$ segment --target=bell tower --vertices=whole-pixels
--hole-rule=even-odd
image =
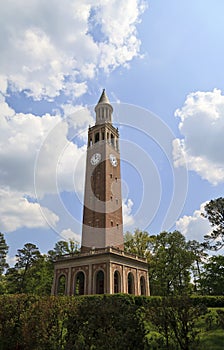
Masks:
[[[104,89],[102,94],[95,108],[96,118],[95,126],[89,127],[88,134],[88,139],[86,163],[85,191],[84,198],[82,238],[81,252],[87,252],[93,249],[112,247],[123,250],[123,232],[122,209],[121,183],[120,166],[119,139],[119,134],[118,129],[113,126],[112,121],[112,117],[113,109]]]
[[[119,134],[118,129],[113,126],[112,121],[113,108],[104,89],[95,108],[96,117],[95,125],[88,128],[88,139],[86,161],[85,190],[84,197],[82,232],[81,251],[77,254],[70,254],[57,257],[54,264],[54,279],[52,289],[52,295],[58,295],[62,294],[69,295],[76,295],[127,293],[137,295],[150,295],[149,287],[148,266],[146,258],[131,254],[124,251],[122,211],[121,181],[119,141]]]

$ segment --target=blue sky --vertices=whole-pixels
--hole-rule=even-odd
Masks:
[[[200,214],[206,201],[223,195],[224,169],[224,75],[223,71],[224,49],[223,1],[193,0],[184,1],[170,0],[127,0],[93,1],[89,0],[41,1],[9,0],[1,6],[0,23],[0,134],[0,230],[4,233],[10,248],[10,258],[27,242],[35,243],[44,254],[59,240],[71,238],[80,239],[82,216],[83,184],[87,130],[89,125],[94,123],[94,108],[104,87],[114,108],[114,122],[120,129],[124,209],[124,229],[133,232],[136,227],[154,234],[164,229],[169,230],[178,229],[189,239],[201,240],[210,230],[208,223]]]

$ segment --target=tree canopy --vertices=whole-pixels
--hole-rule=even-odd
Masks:
[[[213,228],[212,232],[204,237],[206,241],[205,245],[207,249],[214,250],[218,250],[224,247],[224,198],[220,197],[211,201],[205,205],[205,213],[202,213],[202,217],[203,216],[208,219],[210,223]]]

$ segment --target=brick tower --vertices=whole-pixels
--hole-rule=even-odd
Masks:
[[[95,126],[89,127],[87,149],[85,187],[83,211],[82,240],[80,254],[59,256],[56,260],[54,267],[54,279],[52,289],[52,295],[64,294],[69,295],[127,293],[137,295],[149,295],[148,267],[146,259],[142,257],[124,252],[123,231],[121,186],[119,135],[118,129],[112,125],[112,117],[113,109],[104,90],[95,108],[96,118]]]
[[[94,126],[89,128],[88,133],[88,143],[86,163],[86,172],[85,189],[83,219],[82,242],[81,252],[89,251],[94,248],[114,247],[123,250],[123,233],[122,210],[122,205],[120,167],[119,138],[118,129],[112,125],[112,115],[113,109],[104,90],[95,108],[96,116],[96,122]]]

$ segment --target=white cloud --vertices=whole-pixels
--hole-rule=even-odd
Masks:
[[[224,126],[224,96],[222,95],[220,90],[215,89],[210,92],[197,92],[189,94],[182,108],[175,111],[175,115],[180,118],[179,129],[184,138],[174,140],[173,145],[174,162],[176,166],[181,166],[186,161],[187,161],[189,169],[195,171],[204,179],[215,185],[224,181],[224,155],[223,151],[224,147],[224,140],[223,136]]]
[[[80,243],[81,239],[81,236],[79,234],[75,233],[69,228],[70,229],[66,229],[62,230],[61,234],[60,234],[64,239],[69,240],[70,240],[70,239]]]
[[[134,218],[132,214],[131,214],[133,205],[133,201],[130,198],[125,201],[124,200],[122,204],[123,214],[123,222],[124,226],[128,227],[134,224]]]
[[[44,228],[48,227],[48,224],[44,218],[41,213],[41,206],[37,203],[32,203],[19,192],[11,191],[7,189],[0,189],[0,224],[1,230],[9,232],[16,230],[23,227],[32,228]],[[60,218],[47,208],[43,208],[47,214],[48,220],[51,225],[55,225]]]
[[[206,202],[202,203],[199,210],[195,210],[192,216],[184,216],[177,221],[176,224],[176,229],[182,233],[189,240],[196,240],[202,242],[204,241],[204,235],[208,235],[211,231],[211,227],[208,220],[200,214],[204,212],[204,206],[208,203]]]
[[[11,256],[7,255],[6,257],[6,261],[10,267],[14,266],[16,263],[18,259],[16,256]]]
[[[74,190],[74,176],[75,180],[76,190],[82,191],[83,185],[85,158],[85,146],[81,147],[69,140],[68,137],[76,142],[76,138],[83,140],[88,126],[92,121],[92,117],[87,110],[82,108],[76,109],[68,105],[64,105],[65,119],[59,115],[53,116],[47,114],[41,117],[30,114],[17,113],[1,98],[0,103],[0,188],[9,188],[13,191],[17,191],[33,197],[36,190],[39,197],[43,196],[47,193],[59,193],[57,191]],[[34,176],[36,188],[34,190]]]
[[[83,188],[85,165],[85,146],[79,146],[75,143],[78,139],[81,143],[86,136],[88,125],[92,122],[92,118],[88,110],[80,107],[73,107],[67,104],[63,106],[63,115],[54,116],[47,114],[41,117],[30,114],[16,113],[7,103],[1,94],[0,99],[0,204],[0,223],[1,229],[8,232],[24,227],[32,228],[37,227],[43,228],[48,225],[55,228],[60,219],[49,208],[29,200],[36,197],[40,200],[47,194],[55,194],[59,196],[62,191],[75,191],[80,194],[83,193]]]
[[[53,98],[63,91],[70,93],[76,97],[86,92],[87,88],[86,79],[93,79],[97,73],[98,68],[102,68],[106,71],[112,70],[118,66],[126,64],[139,54],[141,41],[137,38],[136,26],[145,8],[144,0],[101,0],[97,2],[90,0],[66,0],[62,1],[54,0],[43,1],[31,0],[27,4],[27,0],[8,0],[1,5],[0,20],[1,24],[0,43],[0,90],[6,94],[6,80],[10,85],[11,89],[18,91],[24,91],[35,99],[48,98]]]

